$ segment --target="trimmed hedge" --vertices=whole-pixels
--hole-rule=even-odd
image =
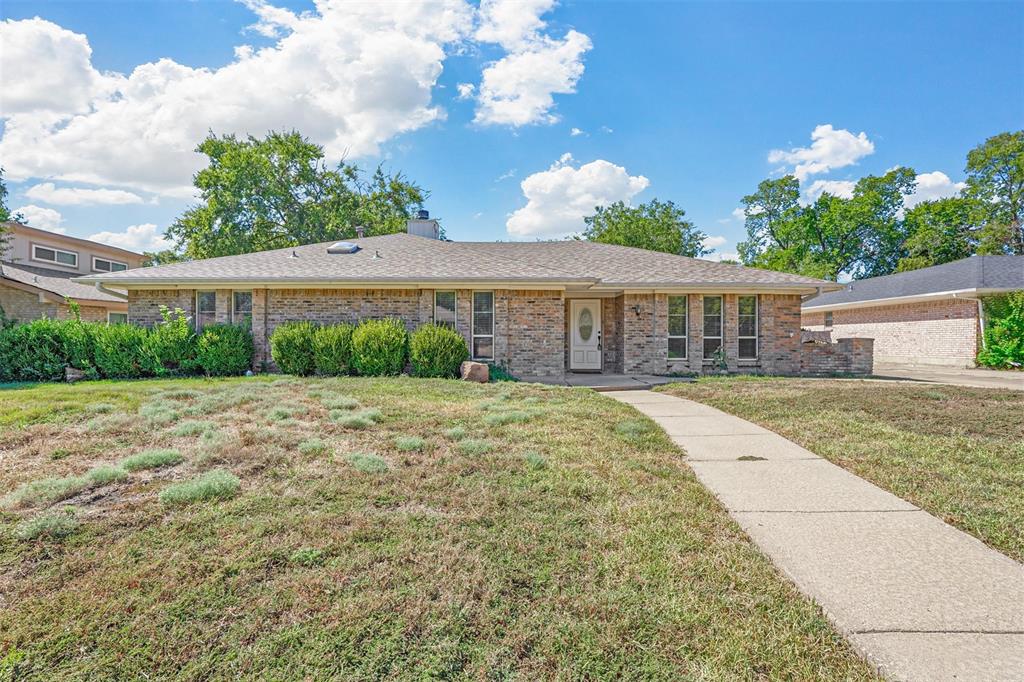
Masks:
[[[408,335],[402,322],[394,318],[379,320],[367,320],[358,325],[352,335],[352,363],[357,373],[363,376],[394,376],[400,374],[404,369],[408,352]]]
[[[279,325],[275,328],[270,338],[271,355],[274,362],[283,373],[296,375],[305,376],[313,374],[316,368],[314,353],[314,333],[317,329],[311,322],[290,322]]]
[[[465,341],[461,334],[446,325],[426,324],[415,330],[410,338],[410,360],[414,376],[423,377],[452,378],[458,376],[461,363],[469,358],[469,352]]]
[[[984,337],[985,347],[977,354],[977,360],[980,365],[998,368],[1024,368],[1024,291],[1017,291],[1001,296],[997,296],[986,299],[984,303],[986,322]]]
[[[315,330],[313,336],[314,363],[317,374],[324,376],[342,376],[352,373],[352,336],[355,329],[354,325],[341,323],[334,325],[320,327]]]
[[[252,366],[253,339],[245,326],[211,325],[198,336],[190,329],[188,320],[180,310],[172,314],[163,308],[164,321],[152,330],[128,324],[109,325],[105,323],[43,319],[14,324],[0,323],[0,381],[63,381],[65,366],[84,371],[86,378],[122,379],[196,373],[217,374],[242,374]]]

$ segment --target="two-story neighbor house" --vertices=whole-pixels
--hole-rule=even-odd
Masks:
[[[3,224],[9,238],[8,248],[0,256],[0,306],[8,319],[23,321],[45,317],[61,319],[70,316],[69,299],[79,305],[82,319],[90,321],[127,322],[128,306],[126,295],[93,285],[76,283],[71,278],[98,273],[115,273],[141,267],[145,256],[128,250],[35,228],[15,222],[8,222]]]

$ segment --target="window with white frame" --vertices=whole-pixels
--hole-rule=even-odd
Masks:
[[[32,245],[32,259],[35,260],[73,267],[78,267],[78,254],[74,252],[66,251],[60,249],[36,245]]]
[[[738,358],[743,359],[756,359],[758,355],[758,297],[754,295],[738,296]]]
[[[434,291],[434,322],[439,325],[445,326],[456,329],[457,314],[456,310],[457,300],[457,295],[455,291]]]
[[[118,312],[108,311],[107,318],[108,324],[128,324],[128,313],[124,312]]]
[[[703,359],[712,359],[715,352],[722,347],[723,339],[723,298],[719,296],[703,296]]]
[[[212,324],[216,321],[216,291],[197,291],[196,296],[196,303],[195,326],[197,331],[201,331],[206,326]]]
[[[830,311],[824,313],[824,327],[827,329],[833,329],[833,313]]]
[[[232,294],[232,322],[235,324],[251,324],[252,312],[252,291],[234,291]]]
[[[128,266],[126,263],[105,259],[94,257],[92,261],[92,270],[100,272],[119,272],[127,270]]]
[[[474,359],[485,360],[492,360],[494,356],[494,293],[489,291],[478,291],[473,293],[472,328],[472,354]]]
[[[685,359],[687,355],[687,342],[688,314],[687,296],[668,296],[668,359]]]

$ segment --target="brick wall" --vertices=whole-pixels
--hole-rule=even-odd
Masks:
[[[844,338],[835,343],[806,343],[801,345],[801,361],[800,374],[806,376],[828,376],[838,374],[868,375],[872,373],[873,340],[866,338]]]
[[[172,311],[177,308],[182,310],[190,317],[194,316],[195,298],[195,290],[128,290],[128,307],[129,319],[131,323],[149,327],[161,321],[160,307],[165,306]]]
[[[972,367],[978,348],[980,333],[976,300],[948,299],[946,300],[833,311],[832,337],[836,339],[849,338],[874,338],[874,360],[876,364],[912,364]],[[806,313],[801,322],[806,329],[824,330],[824,312]]]
[[[562,374],[565,370],[565,301],[561,291],[499,290],[495,292],[495,323],[496,359],[504,363],[513,374],[527,376],[549,376]]]
[[[45,317],[52,319],[71,319],[70,307],[65,304],[46,301],[40,301],[39,294],[0,284],[0,306],[8,319],[24,322]],[[107,322],[107,307],[80,305],[80,318],[85,321],[96,322]]]

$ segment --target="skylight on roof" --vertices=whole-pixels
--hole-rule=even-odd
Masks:
[[[326,249],[329,254],[342,254],[353,253],[359,250],[359,246],[351,242],[341,241],[333,244]]]

